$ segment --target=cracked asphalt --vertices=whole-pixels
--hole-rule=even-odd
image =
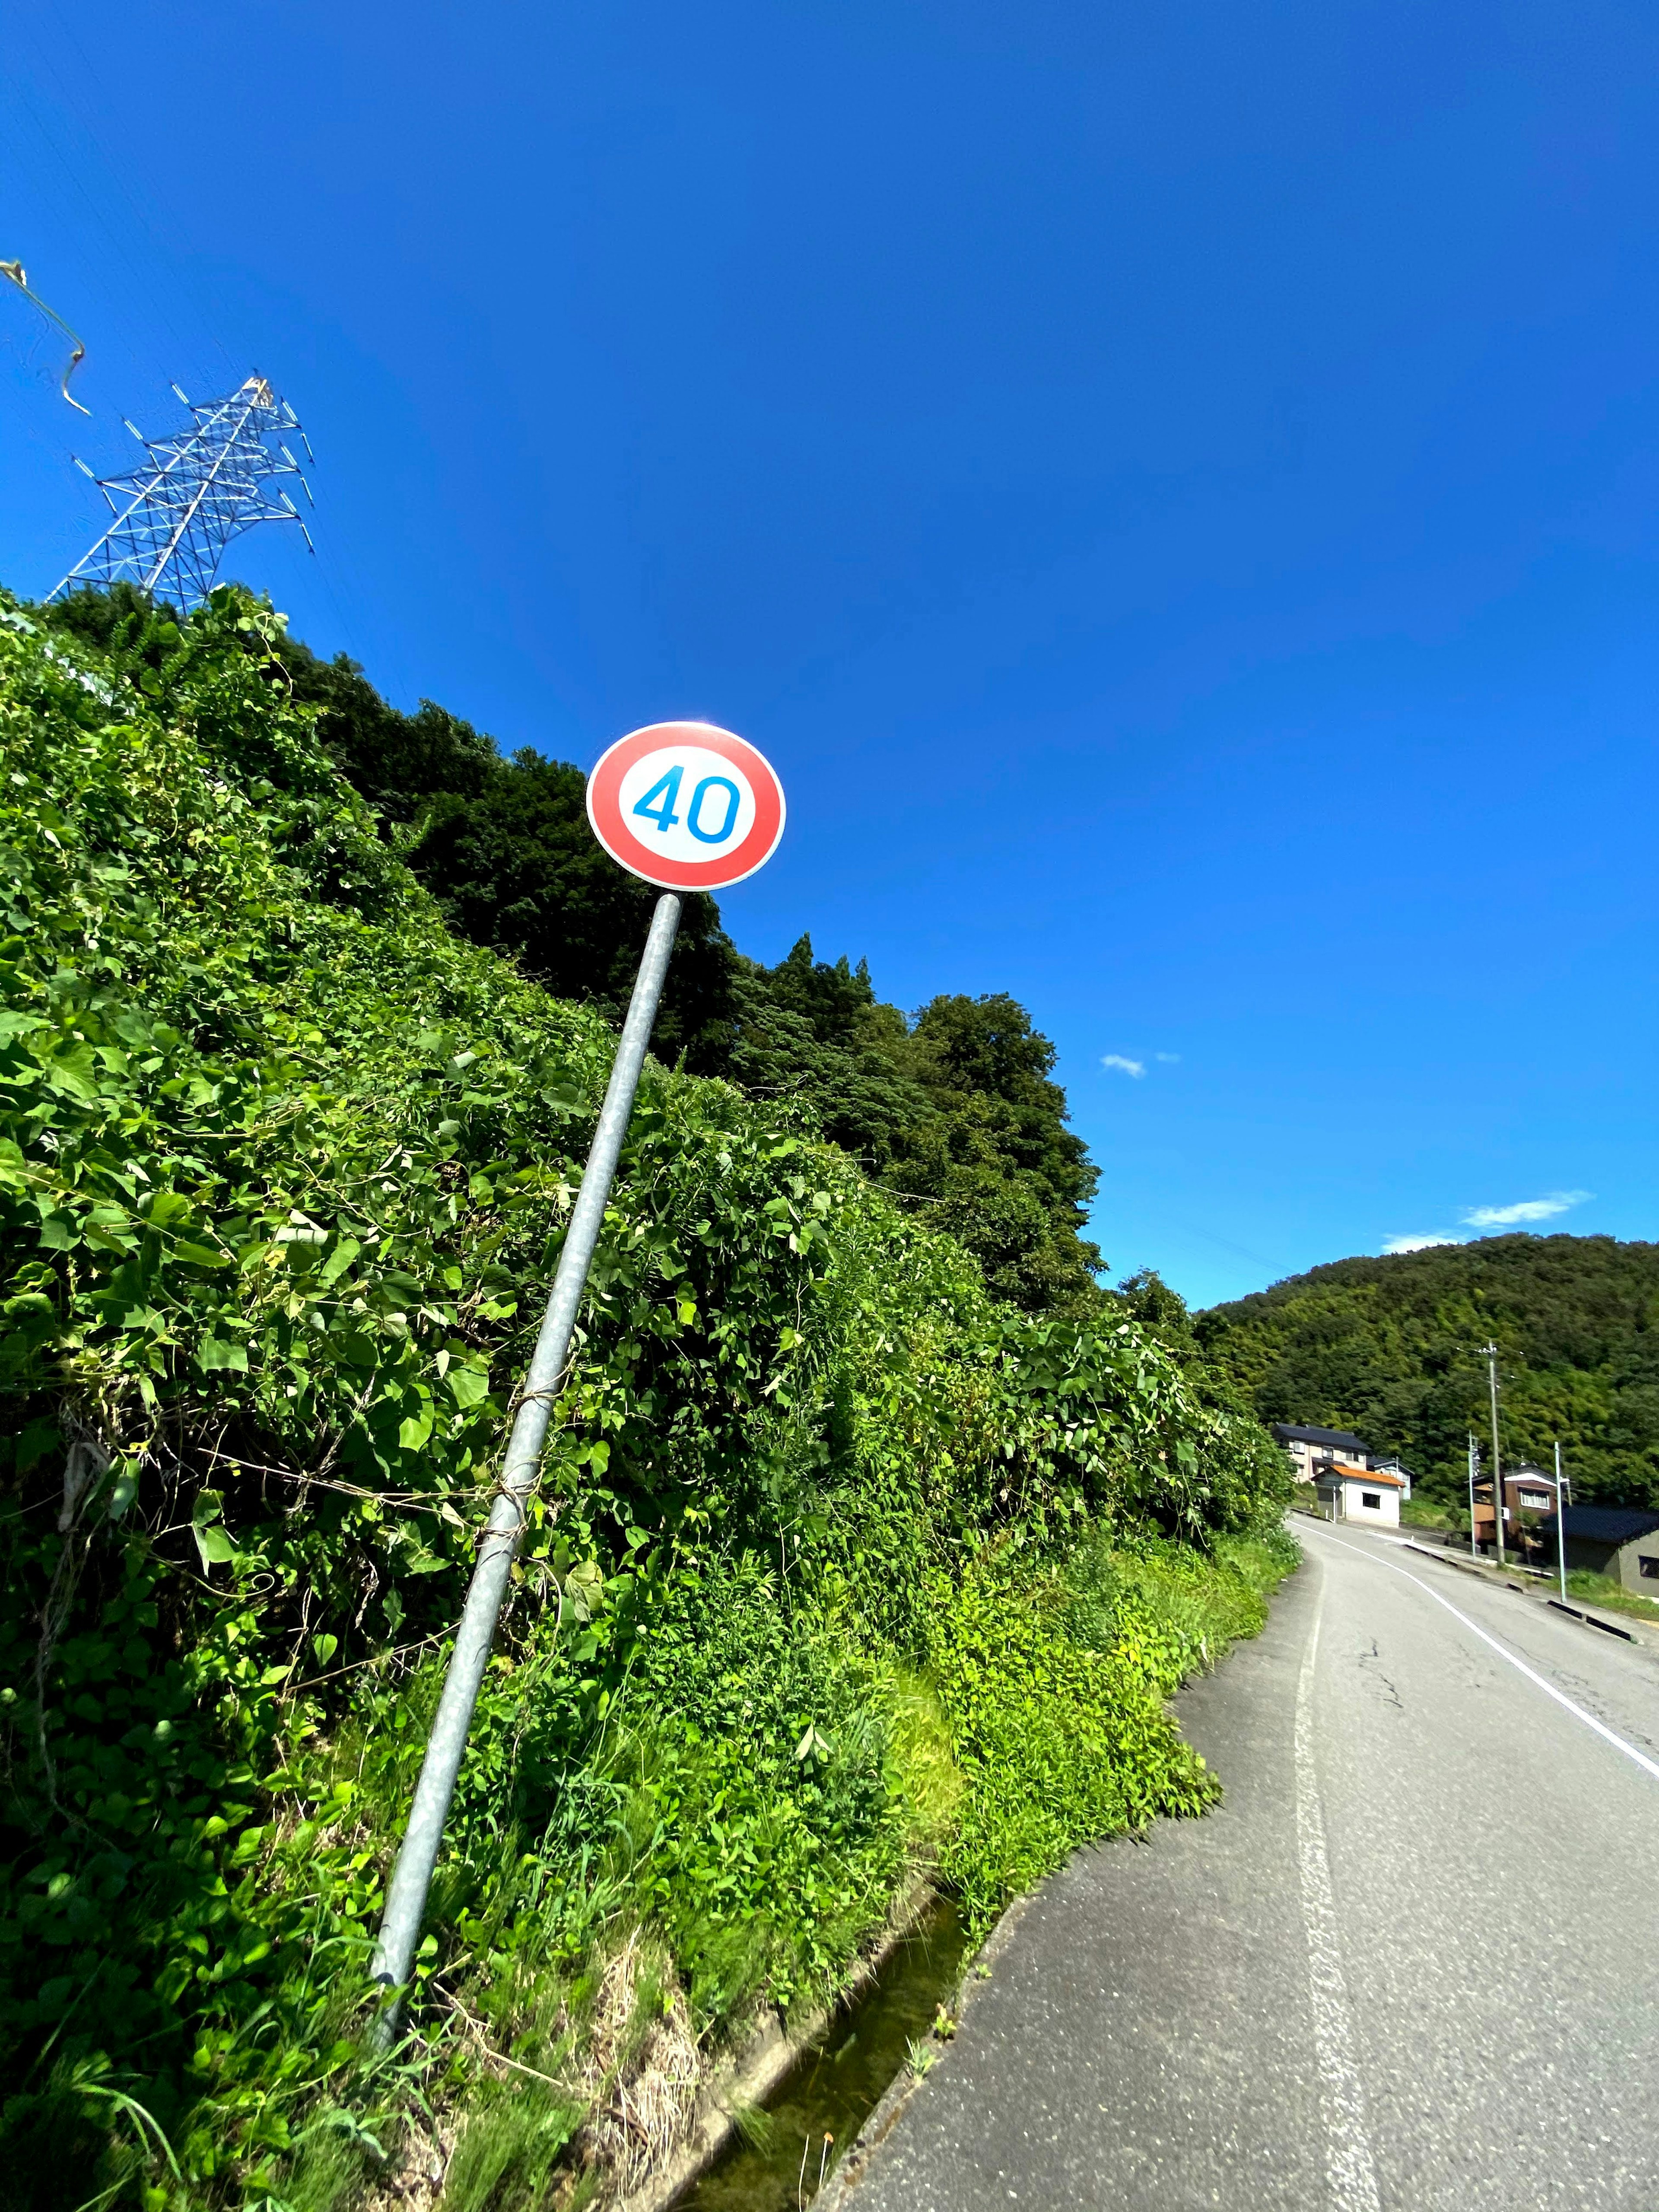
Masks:
[[[1659,2208],[1659,1779],[1592,1726],[1659,1765],[1659,1650],[1628,1645],[1371,1534],[1298,1522],[1308,1563],[1282,1589],[1267,1631],[1178,1701],[1184,1726],[1227,1785],[1215,1814],[1080,1853],[1014,1921],[939,2063],[820,2203],[851,2212],[1006,2212],[1009,2205],[1361,2212],[1512,2212],[1532,2207]]]

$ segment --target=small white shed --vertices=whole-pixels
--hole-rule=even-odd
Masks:
[[[1322,1468],[1317,1479],[1318,1493],[1337,1518],[1382,1526],[1399,1527],[1401,1502],[1406,1486],[1401,1476],[1378,1469],[1367,1470],[1334,1461],[1328,1468]]]

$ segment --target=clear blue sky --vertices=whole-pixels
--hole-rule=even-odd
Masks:
[[[0,243],[88,340],[83,424],[9,351],[0,356],[0,576],[42,593],[94,535],[98,495],[67,464],[70,445],[101,470],[137,454],[118,417],[171,428],[170,379],[202,397],[259,367],[296,405],[316,447],[318,562],[268,531],[234,562],[320,650],[349,649],[400,703],[429,694],[497,735],[587,764],[624,729],[671,714],[725,721],[775,759],[792,804],[780,856],[724,906],[740,945],[774,959],[805,928],[822,954],[867,954],[880,993],[912,1006],[938,990],[1012,990],[1059,1046],[1075,1121],[1103,1170],[1096,1229],[1115,1272],[1152,1263],[1200,1304],[1405,1236],[1469,1235],[1517,1206],[1541,1224],[1655,1237],[1655,710],[1659,667],[1659,16],[1650,4],[1330,0],[640,4],[222,8],[52,0],[13,19],[0,105]]]

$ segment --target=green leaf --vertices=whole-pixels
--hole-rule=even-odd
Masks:
[[[44,1071],[48,1086],[83,1103],[93,1103],[97,1098],[97,1066],[92,1046],[82,1042],[57,1051],[46,1063]]]
[[[249,1370],[246,1347],[240,1343],[210,1337],[198,1346],[195,1354],[196,1363],[204,1371],[210,1372],[228,1370],[245,1373]]]
[[[401,1449],[409,1451],[419,1451],[424,1449],[432,1433],[434,1426],[434,1411],[429,1401],[423,1404],[416,1414],[405,1417],[399,1425],[398,1443]]]
[[[468,1409],[480,1403],[489,1394],[489,1382],[488,1370],[476,1366],[452,1364],[443,1378],[458,1407]]]
[[[362,1244],[352,1237],[342,1237],[320,1269],[318,1280],[324,1288],[331,1286],[349,1270],[360,1255],[362,1249]]]
[[[204,1569],[217,1564],[227,1564],[238,1558],[237,1549],[227,1531],[219,1526],[194,1526],[192,1531]]]

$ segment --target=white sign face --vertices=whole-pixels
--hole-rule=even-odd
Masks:
[[[754,827],[757,809],[753,787],[741,767],[721,755],[692,743],[648,751],[628,769],[621,779],[617,803],[623,824],[654,858],[681,865],[720,860],[742,846]]]
[[[715,890],[743,880],[765,864],[781,837],[786,813],[783,791],[775,773],[763,755],[735,734],[707,723],[676,722],[649,725],[617,741],[600,757],[587,781],[588,818],[602,846],[621,866],[647,882],[678,890]]]

